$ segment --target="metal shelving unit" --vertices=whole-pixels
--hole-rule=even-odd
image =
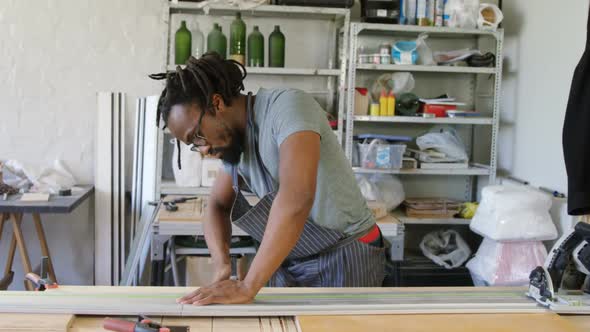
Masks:
[[[450,218],[418,218],[408,217],[402,210],[396,210],[392,212],[393,217],[394,217],[404,224],[427,225],[469,225],[472,219]]]
[[[454,124],[477,125],[493,125],[493,118],[485,117],[477,117],[433,118],[429,118],[405,116],[354,116],[354,122],[374,122],[397,123],[405,123],[428,124]]]
[[[200,29],[206,37],[209,28],[213,22],[219,22],[224,26],[223,30],[229,40],[229,24],[236,12],[240,11],[247,25],[248,34],[253,24],[259,24],[262,31],[265,26],[269,34],[274,24],[280,24],[287,39],[287,56],[285,68],[256,67],[246,67],[248,75],[245,81],[246,89],[255,92],[257,87],[266,87],[285,86],[298,87],[325,101],[326,110],[338,117],[338,129],[334,132],[343,144],[343,122],[345,106],[346,68],[348,62],[350,9],[290,6],[264,5],[248,9],[242,9],[236,6],[202,2],[173,1],[166,1],[164,16],[168,29],[165,42],[167,49],[163,67],[170,72],[178,66],[173,64],[174,33],[181,20],[189,21],[198,20]],[[208,195],[210,188],[203,187],[178,187],[170,178],[162,178],[165,135],[170,133],[160,132],[158,140],[158,151],[157,172],[160,176],[157,184],[158,194],[199,195]],[[330,35],[321,45],[327,55],[327,59],[320,59],[311,52],[302,52],[309,55],[309,59],[304,57],[291,58],[291,63],[288,54],[296,48],[304,47],[310,34],[319,36]],[[299,87],[297,83],[309,81],[309,87]],[[268,36],[263,30],[265,37],[265,48]]]
[[[340,76],[340,70],[338,69],[304,68],[283,68],[261,67],[246,67],[247,75],[281,75],[304,76]],[[177,65],[168,65],[166,70],[171,71],[176,70]],[[182,65],[181,67],[183,68],[186,66]]]
[[[425,132],[432,126],[441,125],[451,125],[461,134],[468,149],[471,163],[467,169],[419,169],[380,170],[352,167],[356,173],[373,174],[398,174],[403,182],[411,180],[411,194],[417,196],[448,195],[466,200],[476,200],[478,180],[485,179],[483,182],[494,183],[496,179],[497,163],[497,138],[499,122],[500,90],[502,75],[502,59],[503,29],[495,31],[383,24],[351,23],[347,88],[347,106],[345,130],[345,152],[352,161],[353,143],[353,136],[361,132],[370,132],[416,136]],[[469,106],[483,114],[479,117],[431,118],[400,116],[387,117],[354,115],[354,92],[356,87],[368,87],[379,75],[398,72],[408,72],[414,75],[417,94],[424,97],[433,97],[447,92]],[[357,48],[370,42],[376,47],[381,41],[406,40],[415,39],[421,32],[429,35],[427,42],[434,51],[456,49],[469,47],[491,50],[496,56],[495,66],[490,68],[481,68],[457,66],[437,66],[382,64],[358,64]],[[447,220],[434,220],[427,222],[431,224],[446,224]],[[438,176],[448,176],[443,180],[438,180]]]
[[[444,73],[471,74],[488,74],[492,75],[497,73],[495,68],[480,68],[456,66],[435,66],[413,65],[378,64],[357,64],[357,70],[389,71],[396,72],[421,72]]]
[[[467,168],[461,169],[462,168],[454,169],[419,169],[421,168],[413,169],[393,169],[389,170],[373,169],[366,169],[357,167],[353,167],[353,171],[357,173],[366,174],[392,174],[415,175],[441,175],[464,176],[489,175],[491,170],[487,167],[484,167],[471,165]]]

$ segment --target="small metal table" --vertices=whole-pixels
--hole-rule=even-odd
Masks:
[[[4,224],[10,220],[13,228],[13,232],[9,249],[3,278],[0,281],[0,289],[6,289],[12,280],[13,274],[12,269],[16,248],[18,246],[23,268],[25,274],[33,271],[30,262],[25,239],[21,227],[23,214],[28,213],[32,214],[33,219],[40,244],[42,255],[48,257],[48,270],[50,278],[57,283],[57,281],[41,220],[41,213],[63,214],[72,212],[77,207],[93,193],[95,187],[88,185],[75,186],[80,190],[72,190],[72,196],[63,196],[51,195],[48,201],[38,202],[26,202],[21,200],[21,194],[8,196],[8,200],[0,200],[0,239],[1,237]],[[32,290],[32,284],[28,282],[24,284],[28,290]]]

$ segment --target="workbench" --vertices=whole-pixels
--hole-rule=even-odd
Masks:
[[[41,214],[45,213],[54,214],[63,214],[70,213],[92,194],[94,190],[93,186],[86,185],[73,187],[71,196],[66,196],[50,195],[49,201],[21,201],[22,194],[13,195],[9,196],[7,200],[0,200],[0,240],[4,224],[10,220],[12,224],[12,235],[5,268],[4,275],[0,281],[0,290],[6,289],[12,280],[12,267],[17,246],[18,247],[23,267],[24,274],[32,272],[32,268],[25,239],[21,227],[23,215],[27,213],[32,214],[40,245],[42,255],[48,257],[48,269],[49,275],[53,281],[58,282],[53,266],[50,253],[42,223]],[[29,282],[24,284],[29,290],[33,288]],[[19,280],[24,280],[24,275],[16,277]]]
[[[104,317],[121,316],[130,320],[139,313],[146,314],[155,321],[173,325],[189,325],[193,331],[287,332],[352,331],[430,331],[444,332],[481,331],[517,331],[576,332],[587,331],[590,327],[590,316],[573,316],[559,315],[549,311],[524,296],[524,288],[383,288],[310,289],[292,288],[263,289],[253,304],[246,305],[184,306],[175,304],[175,297],[188,292],[190,288],[152,287],[108,287],[60,286],[60,288],[43,292],[0,292],[0,331],[39,331],[87,332],[102,331],[101,322]],[[346,312],[346,307],[351,298],[355,298],[358,312]],[[377,305],[375,294],[385,294],[390,300]],[[307,311],[306,307],[316,307],[320,302],[322,310]],[[263,316],[256,313],[263,308],[270,309]]]
[[[162,286],[164,278],[164,269],[165,263],[168,259],[167,254],[166,245],[169,245],[175,236],[200,236],[204,235],[203,226],[205,203],[206,196],[202,198],[205,200],[192,200],[177,204],[179,210],[175,211],[167,211],[164,205],[160,205],[160,209],[156,213],[156,217],[151,227],[151,253],[152,271],[150,285],[155,286]],[[382,232],[383,236],[392,242],[392,260],[400,262],[403,258],[403,236],[404,228],[402,223],[395,216],[388,215],[387,217],[376,220]],[[253,255],[253,247],[231,249],[231,254],[240,255]],[[232,236],[250,236],[238,227],[232,224]],[[251,195],[245,196],[250,204],[256,204],[258,198]],[[207,248],[200,250],[190,250],[204,255],[208,254]],[[164,200],[172,200],[179,197],[171,195],[166,197]]]

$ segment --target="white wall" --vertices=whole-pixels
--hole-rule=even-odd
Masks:
[[[505,56],[499,153],[499,167],[509,174],[526,181],[537,187],[542,186],[567,193],[567,179],[563,157],[561,135],[572,75],[585,47],[588,0],[575,0],[561,1],[539,0],[531,1],[505,0],[503,4],[505,36]]]
[[[148,79],[147,74],[162,70],[165,50],[161,45],[166,29],[163,18],[162,0],[100,0],[3,0],[0,9],[0,101],[0,159],[16,159],[31,165],[41,166],[48,165],[56,158],[63,159],[81,183],[93,183],[96,106],[96,91],[122,91],[137,95],[158,94],[161,85]],[[45,229],[60,284],[91,284],[93,280],[93,242],[94,236],[93,203],[85,203],[70,216],[52,215],[44,218]],[[38,262],[39,250],[31,220],[28,216],[24,221],[25,238],[29,241],[29,254],[34,265]],[[0,271],[4,270],[5,254],[9,241],[8,228],[0,242]],[[22,276],[20,260],[17,256],[14,269],[18,277]],[[17,278],[11,289],[22,289],[23,283]]]

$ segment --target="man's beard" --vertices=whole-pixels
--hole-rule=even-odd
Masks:
[[[233,165],[237,165],[240,161],[242,152],[244,151],[244,141],[241,136],[238,132],[234,131],[232,135],[232,141],[228,146],[212,148],[209,152],[209,154],[214,155],[221,153],[220,159],[228,163]]]

